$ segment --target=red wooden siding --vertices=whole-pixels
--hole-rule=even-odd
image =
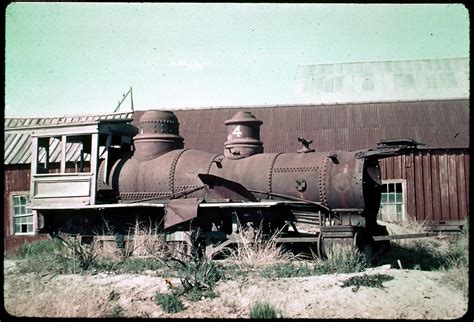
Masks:
[[[22,235],[13,235],[12,226],[12,217],[13,219],[12,211],[11,198],[12,194],[22,192],[30,193],[30,173],[31,169],[30,164],[22,164],[20,165],[5,165],[4,170],[4,225],[3,229],[4,235],[4,253],[10,253],[24,243],[48,238],[48,234]]]
[[[436,222],[443,221],[461,221],[467,218],[469,211],[469,155],[467,149],[459,149],[441,150],[432,149],[418,151],[409,155],[392,157],[380,161],[382,177],[383,180],[392,179],[406,179],[406,208],[407,214],[420,221]]]

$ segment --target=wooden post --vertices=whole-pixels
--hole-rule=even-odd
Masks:
[[[45,164],[44,168],[46,172],[49,172],[49,139],[48,137],[48,141],[45,147]]]
[[[31,156],[31,165],[30,186],[30,197],[32,200],[35,194],[35,175],[37,174],[38,154],[38,137],[32,137]]]
[[[95,204],[96,192],[97,179],[98,167],[99,139],[99,135],[98,133],[94,133],[93,135],[92,133],[91,147],[90,164],[91,180],[90,203],[91,205]]]
[[[64,174],[65,172],[66,174],[66,146],[67,138],[64,134],[62,137],[61,135],[61,152],[60,169],[60,173]]]

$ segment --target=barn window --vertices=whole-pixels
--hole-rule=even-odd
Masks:
[[[30,195],[15,195],[12,197],[13,213],[13,226],[14,234],[34,234],[33,227],[33,217],[32,212],[30,206]]]
[[[382,190],[380,210],[379,209],[378,219],[389,222],[399,222],[405,220],[405,212],[404,181],[392,181],[388,182],[384,182],[382,186]]]

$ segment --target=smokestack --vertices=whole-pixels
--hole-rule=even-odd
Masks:
[[[224,157],[231,159],[240,159],[259,153],[263,153],[263,144],[260,140],[260,126],[264,123],[257,119],[249,112],[245,112],[239,111],[230,119],[224,122],[227,127],[227,140],[224,144]]]
[[[146,111],[141,117],[138,123],[139,134],[134,137],[135,155],[139,160],[150,160],[170,151],[177,149],[182,149],[184,146],[184,140],[179,134],[179,123],[177,118],[173,112],[169,111],[162,111],[152,110],[150,111]]]

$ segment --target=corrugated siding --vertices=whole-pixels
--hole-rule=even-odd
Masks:
[[[103,119],[121,119],[134,117],[132,112],[108,115],[99,115],[49,118],[19,118],[5,119],[4,158],[4,164],[25,164],[30,162],[31,152],[31,138],[29,132],[28,127],[41,126],[47,126],[63,124],[78,124]],[[50,162],[59,162],[60,151],[61,147],[60,142],[55,140],[51,143],[50,150]],[[67,161],[76,161],[80,159],[80,153],[79,144],[68,145]],[[44,153],[40,151],[39,160],[44,163]]]
[[[309,140],[313,140],[313,146],[318,150],[356,150],[374,147],[381,139],[411,138],[425,143],[427,147],[438,148],[469,148],[469,100],[451,100],[445,101],[398,102],[336,105],[308,105],[292,106],[225,108],[179,111],[175,111],[180,123],[180,133],[185,139],[186,147],[195,148],[202,145],[201,141],[209,140],[207,133],[215,133],[214,145],[206,144],[212,152],[221,150],[221,135],[226,136],[225,120],[229,119],[239,110],[249,111],[264,123],[261,127],[261,139],[267,152],[295,152],[298,148],[297,137],[302,136]],[[136,121],[141,114],[135,114]],[[287,135],[279,134],[283,130]]]
[[[430,150],[418,151],[409,155],[391,157],[380,161],[382,176],[382,180],[393,179],[406,179],[406,206],[407,214],[421,221],[463,220],[467,218],[469,211],[469,150],[444,150]]]

